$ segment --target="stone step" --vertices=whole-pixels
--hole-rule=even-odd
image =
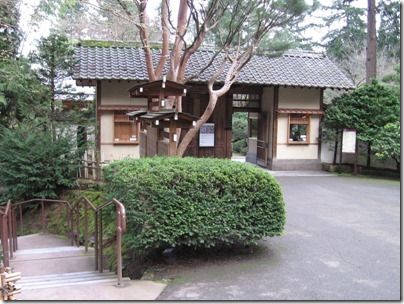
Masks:
[[[22,277],[22,279],[16,282],[16,285],[21,286],[23,290],[28,290],[50,288],[65,287],[77,285],[83,285],[99,283],[104,283],[109,282],[113,284],[118,282],[118,278],[116,274],[109,271],[105,271],[101,273],[97,271],[87,271],[83,272],[77,272],[65,273],[53,275],[42,275],[34,276]],[[124,278],[123,281],[129,281],[129,278]]]

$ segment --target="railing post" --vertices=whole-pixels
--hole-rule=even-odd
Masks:
[[[116,204],[117,214],[117,265],[118,283],[116,286],[120,287],[125,285],[123,284],[122,283],[122,232],[121,211],[117,209],[120,207]]]
[[[17,219],[14,208],[13,211],[13,228],[14,244],[14,251],[17,251],[18,250],[18,246],[17,231]]]
[[[71,235],[70,234],[71,240],[71,246],[74,246],[74,212],[73,208],[69,211],[70,219],[70,233]]]
[[[85,244],[85,252],[88,252],[88,220],[88,207],[87,203],[85,203],[84,208],[84,216],[85,227],[84,232]]]
[[[13,258],[14,248],[13,230],[12,219],[12,214],[11,205],[9,209],[8,207],[7,217],[8,231],[8,236],[7,234],[9,245],[9,254],[11,260]]]
[[[100,218],[99,217],[100,230],[99,228],[100,235],[99,244],[100,248],[99,255],[99,272],[103,273],[103,267],[104,269],[103,260],[103,229],[102,214],[102,210],[100,210],[99,216]]]
[[[98,213],[96,210],[94,213],[95,230],[94,234],[95,238],[94,242],[95,256],[95,270],[100,270],[98,269],[99,257],[99,252],[98,248],[99,244],[98,237],[99,239],[98,230]]]
[[[80,245],[79,239],[80,235],[80,216],[81,218],[80,210],[81,209],[77,208],[76,213],[77,217],[76,222],[76,238],[77,236],[76,244],[78,248]]]
[[[42,212],[41,210],[42,227],[42,234],[45,234],[45,217],[44,202],[45,201],[41,200],[41,208]]]
[[[2,214],[2,237],[3,255],[4,265],[5,267],[9,267],[9,255],[8,240],[7,213],[5,212],[3,216]]]
[[[20,223],[21,231],[21,235],[23,235],[23,230],[24,232],[23,226],[23,222],[22,209],[22,205],[19,205],[20,217]]]

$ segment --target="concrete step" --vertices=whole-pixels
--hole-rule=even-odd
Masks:
[[[35,260],[43,260],[51,258],[55,259],[56,258],[76,257],[85,256],[94,256],[94,248],[88,248],[88,252],[85,252],[84,247],[66,246],[62,247],[40,248],[34,249],[18,250],[15,254],[14,260],[17,261],[22,260],[26,261]]]
[[[49,288],[65,287],[79,285],[83,285],[99,283],[109,283],[113,284],[118,282],[118,278],[116,274],[109,271],[105,271],[101,273],[97,271],[85,271],[83,272],[77,272],[67,273],[52,275],[43,275],[23,277],[21,280],[17,281],[17,285],[21,286],[23,290],[29,290]],[[130,278],[124,278],[123,281],[130,281]]]

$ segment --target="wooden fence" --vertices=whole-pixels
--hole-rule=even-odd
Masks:
[[[84,154],[80,164],[80,168],[78,170],[78,178],[85,179],[101,180],[103,179],[102,172],[102,166],[106,164],[107,164],[102,156],[99,152],[92,150],[86,150]]]

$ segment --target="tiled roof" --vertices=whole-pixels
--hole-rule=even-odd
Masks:
[[[244,84],[274,85],[287,86],[331,88],[336,89],[351,89],[355,88],[353,81],[349,78],[329,59],[323,55],[310,52],[296,51],[289,51],[278,57],[273,57],[261,55],[254,55],[250,62],[244,67],[239,76],[237,83]],[[129,80],[148,81],[148,77],[144,57],[143,50],[139,48],[128,48],[108,47],[102,48],[81,46],[74,50],[79,62],[74,67],[73,78],[77,80]],[[214,51],[200,50],[191,57],[186,73],[188,76],[196,73],[208,63]],[[214,64],[197,78],[192,80],[193,83],[204,82],[216,71],[218,64]],[[159,58],[160,50],[153,50],[155,60]]]

